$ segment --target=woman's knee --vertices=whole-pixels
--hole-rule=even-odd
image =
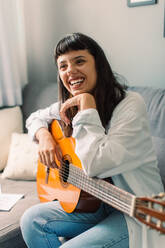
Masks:
[[[58,211],[58,204],[53,202],[49,202],[47,203],[41,203],[37,204],[26,210],[21,218],[20,222],[20,226],[23,233],[26,232],[27,234],[27,232],[31,233],[32,231],[34,232],[32,233],[37,232],[42,229],[45,225],[50,220],[55,217],[55,213],[57,209]]]
[[[32,233],[33,237],[34,235],[34,233],[36,229],[36,226],[38,229],[40,225],[39,221],[40,223],[41,213],[39,210],[38,205],[36,205],[26,210],[20,220],[20,226],[23,236],[28,235],[28,236]]]

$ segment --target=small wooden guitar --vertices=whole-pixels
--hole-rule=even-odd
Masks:
[[[54,169],[49,169],[44,165],[38,161],[37,184],[38,195],[41,202],[45,202],[49,201],[58,200],[63,208],[66,212],[70,213],[74,211],[78,203],[80,195],[81,189],[93,195],[104,202],[110,205],[128,215],[132,217],[136,218],[143,223],[161,232],[161,233],[165,233],[165,194],[163,193],[160,194],[151,198],[149,197],[138,197],[123,190],[103,180],[96,178],[90,178],[84,174],[81,165],[81,163],[74,151],[75,149],[75,142],[72,137],[68,138],[64,137],[62,130],[58,121],[54,120],[51,125],[51,132],[54,138],[59,145],[62,151],[63,155],[63,162],[60,164],[56,158],[56,162],[59,167]]]

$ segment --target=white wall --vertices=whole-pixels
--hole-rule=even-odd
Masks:
[[[109,60],[113,70],[118,72],[126,77],[130,85],[136,85],[158,87],[165,88],[165,38],[163,37],[164,13],[164,0],[159,0],[158,4],[131,8],[127,7],[127,0],[38,0],[24,0],[25,6],[27,37],[28,60],[29,70],[29,79],[31,83],[43,83],[56,80],[56,75],[53,60],[53,49],[58,40],[67,33],[76,32],[82,32],[95,38],[103,48]]]

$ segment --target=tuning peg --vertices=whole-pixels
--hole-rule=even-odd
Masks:
[[[162,223],[159,219],[156,224],[156,227],[159,228],[160,228]]]
[[[164,198],[165,197],[165,193],[164,192],[160,192],[162,193],[159,193],[159,197]]]
[[[160,192],[158,195],[152,194],[152,198],[156,198],[154,199],[160,198],[164,198],[165,197],[165,193],[164,192]]]

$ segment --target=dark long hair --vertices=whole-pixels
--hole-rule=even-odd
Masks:
[[[124,99],[126,86],[120,84],[114,74],[106,57],[102,48],[98,45],[96,41],[89,37],[83,34],[79,33],[74,33],[67,36],[60,40],[56,47],[55,52],[55,61],[57,62],[58,57],[70,51],[75,50],[87,50],[94,57],[97,75],[97,79],[96,86],[94,91],[94,95],[98,112],[103,126],[105,128],[112,116],[113,111],[120,101]],[[68,91],[64,86],[58,74],[59,92],[59,100],[64,102],[70,97],[70,93]],[[68,115],[71,120],[76,113],[76,108],[73,108],[68,111],[67,115]]]

